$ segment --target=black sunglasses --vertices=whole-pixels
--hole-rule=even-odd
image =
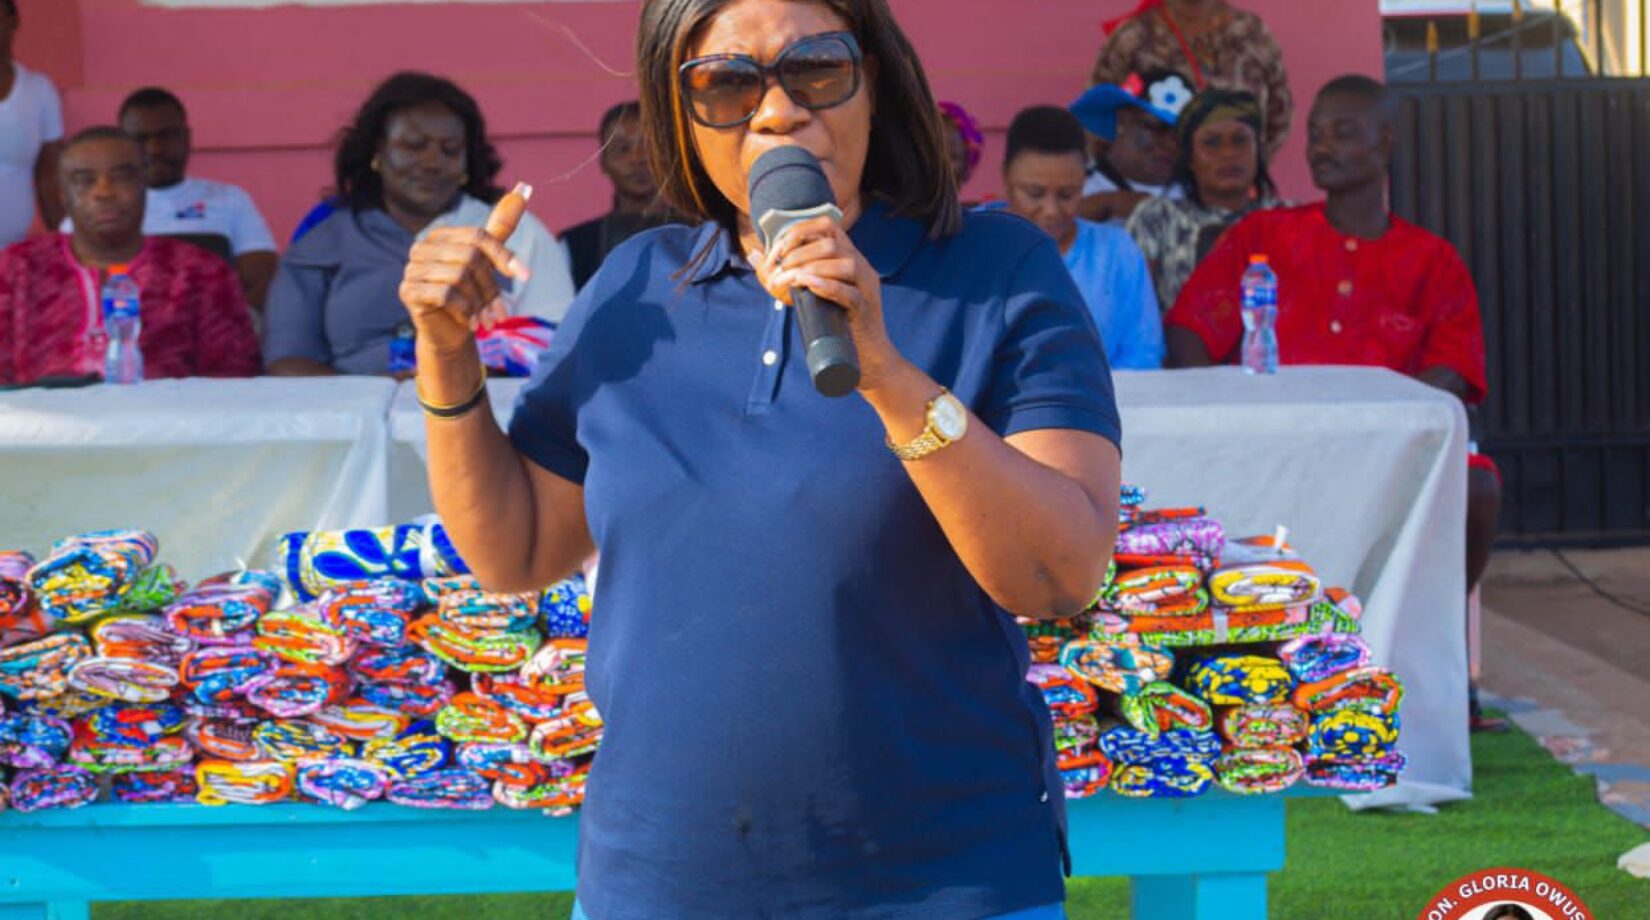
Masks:
[[[759,109],[770,77],[774,77],[789,98],[812,112],[840,105],[852,98],[860,86],[862,54],[857,40],[850,32],[833,32],[804,37],[783,49],[770,65],[763,65],[748,55],[731,53],[715,54],[692,59],[680,65],[679,76],[682,93],[694,120],[711,129],[733,127],[749,121]]]

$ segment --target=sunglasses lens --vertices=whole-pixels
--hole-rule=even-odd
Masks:
[[[785,90],[796,103],[811,109],[829,108],[847,101],[857,89],[857,63],[852,48],[839,36],[802,41],[789,49],[778,63],[779,79]]]
[[[707,125],[726,126],[740,123],[749,117],[760,103],[763,75],[753,63],[739,60],[708,60],[693,65],[684,72],[684,91],[697,118]]]

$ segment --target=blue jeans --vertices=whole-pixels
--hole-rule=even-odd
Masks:
[[[1066,920],[1066,914],[1062,904],[1051,904],[1018,911],[1008,914],[1000,915],[989,920]],[[576,900],[571,913],[570,920],[590,920]]]

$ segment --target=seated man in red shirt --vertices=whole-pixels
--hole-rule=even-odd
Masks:
[[[1389,98],[1380,83],[1361,75],[1334,79],[1320,91],[1309,118],[1308,154],[1314,184],[1328,195],[1324,203],[1254,213],[1229,230],[1188,280],[1164,322],[1169,367],[1190,367],[1235,361],[1242,336],[1240,280],[1252,254],[1266,254],[1279,279],[1278,339],[1280,364],[1374,365],[1389,368],[1452,393],[1472,407],[1486,394],[1485,353],[1477,293],[1467,267],[1449,242],[1390,213],[1385,200],[1395,139]],[[1500,482],[1492,464],[1475,457],[1469,472],[1467,583],[1470,594],[1488,564],[1500,502]]]
[[[112,266],[124,265],[139,288],[142,326],[139,342],[147,378],[202,376],[223,377],[257,375],[260,365],[259,346],[237,276],[223,260],[187,243],[141,234],[145,201],[145,175],[142,149],[116,128],[100,127],[81,132],[64,146],[58,158],[62,199],[75,228],[71,234],[53,233],[24,240],[0,252],[0,386],[101,377],[105,354],[99,291]]]

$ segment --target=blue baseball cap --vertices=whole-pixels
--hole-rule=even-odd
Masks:
[[[1172,128],[1176,123],[1180,112],[1191,100],[1195,92],[1190,82],[1176,72],[1160,71],[1145,77],[1133,73],[1123,84],[1097,84],[1078,97],[1068,108],[1088,132],[1107,140],[1115,140],[1117,131],[1117,113],[1120,108],[1131,107],[1146,112]]]

